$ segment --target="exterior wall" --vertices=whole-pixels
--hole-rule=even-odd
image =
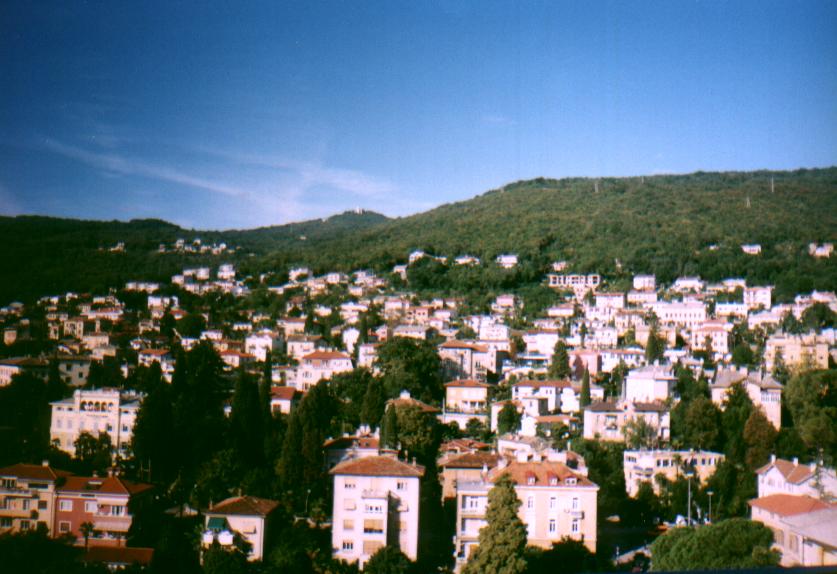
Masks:
[[[305,391],[322,380],[329,379],[336,374],[350,371],[353,369],[350,357],[343,359],[332,359],[328,360],[310,359],[305,359],[297,372],[296,383],[296,388]]]
[[[63,492],[59,491],[55,503],[55,527],[53,533],[55,537],[70,533],[76,536],[76,545],[84,545],[84,537],[80,529],[81,525],[86,522],[92,522],[96,531],[89,540],[90,546],[124,546],[132,520],[128,510],[128,497],[119,495],[91,494]]]
[[[419,495],[420,483],[417,477],[354,476],[337,474],[334,478],[333,517],[332,526],[332,544],[335,557],[348,562],[358,562],[361,569],[378,548],[388,544],[397,545],[408,558],[416,561],[418,548],[419,516]]]
[[[139,405],[137,399],[126,405],[119,392],[110,388],[92,391],[76,390],[72,398],[52,403],[52,412],[50,434],[50,439],[59,448],[72,455],[76,454],[74,442],[83,431],[96,436],[102,431],[110,434],[113,447],[124,450],[129,446],[132,436],[132,431]]]
[[[804,336],[773,336],[767,340],[764,353],[765,367],[771,371],[774,365],[777,353],[781,353],[783,361],[787,366],[792,367],[801,365],[807,360],[812,361],[816,369],[824,369],[828,367],[828,344],[817,340],[816,336],[810,335]]]
[[[53,524],[55,493],[55,486],[53,481],[9,477],[0,479],[0,534],[15,532],[36,528],[39,522],[45,524],[51,533],[53,529]]]
[[[442,419],[442,423],[456,422],[462,430],[471,418],[477,418],[484,423],[488,423],[487,402],[488,388],[479,386],[452,386],[446,386],[446,397]]]
[[[698,451],[640,450],[638,451],[625,451],[623,457],[623,466],[627,494],[631,497],[636,497],[642,482],[650,482],[655,493],[659,495],[660,490],[655,478],[659,473],[672,482],[683,473],[681,465],[690,463],[700,482],[704,483],[714,473],[717,466],[724,458],[723,454],[706,451]]]
[[[637,418],[643,418],[651,425],[658,429],[658,437],[662,440],[668,440],[670,432],[670,417],[668,412],[646,411],[636,412],[632,410],[593,411],[588,408],[584,410],[584,427],[583,438],[588,439],[598,439],[608,441],[624,442],[623,428],[628,421]]]

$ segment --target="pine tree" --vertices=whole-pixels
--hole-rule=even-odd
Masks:
[[[287,491],[296,489],[303,483],[302,476],[302,466],[299,454],[302,448],[303,431],[299,413],[299,409],[295,409],[291,414],[283,445],[281,456],[277,464],[276,471],[282,489]]]
[[[232,439],[242,463],[249,466],[259,465],[262,461],[264,442],[263,412],[259,397],[259,391],[256,384],[246,372],[241,371],[237,380],[233,396],[230,420]]]
[[[376,426],[380,421],[385,409],[386,401],[383,386],[380,380],[375,378],[370,381],[367,387],[363,400],[360,416],[361,422],[372,427]]]
[[[651,328],[646,345],[645,354],[647,362],[652,363],[656,361],[662,357],[665,349],[665,341],[658,335],[656,325]]]
[[[590,377],[589,370],[585,367],[583,376],[582,381],[580,397],[580,405],[582,408],[590,405],[591,401],[590,381]]]
[[[517,496],[514,483],[508,475],[503,475],[495,484],[489,493],[486,515],[487,525],[480,530],[477,547],[463,570],[463,574],[521,574],[527,570],[524,555],[527,539],[526,528],[516,513],[521,503]]]
[[[380,440],[381,444],[384,448],[395,449],[398,447],[398,426],[396,410],[394,406],[390,406],[385,412],[381,422],[381,427]]]
[[[564,341],[560,340],[555,345],[551,364],[549,368],[549,376],[553,378],[566,378],[570,376],[571,372],[569,361],[569,356]]]

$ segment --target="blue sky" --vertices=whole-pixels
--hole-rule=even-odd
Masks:
[[[426,2],[3,2],[0,14],[0,214],[33,213],[96,219],[161,218],[196,228],[242,228],[322,217],[357,206],[401,216],[467,198],[512,181],[531,177],[608,176],[718,170],[784,169],[837,165],[837,2],[489,2]]]

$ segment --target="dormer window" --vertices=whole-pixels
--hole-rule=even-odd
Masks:
[[[577,479],[573,477],[568,477],[570,478],[565,479],[565,484],[568,485],[576,485],[577,483]]]

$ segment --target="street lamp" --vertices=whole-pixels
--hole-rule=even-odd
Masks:
[[[709,508],[708,517],[709,523],[712,523],[712,497],[714,493],[712,490],[707,490],[707,494],[709,498]]]
[[[690,526],[692,525],[691,514],[691,479],[695,474],[692,472],[686,472],[685,476],[687,479],[688,491],[687,514],[687,525]]]

